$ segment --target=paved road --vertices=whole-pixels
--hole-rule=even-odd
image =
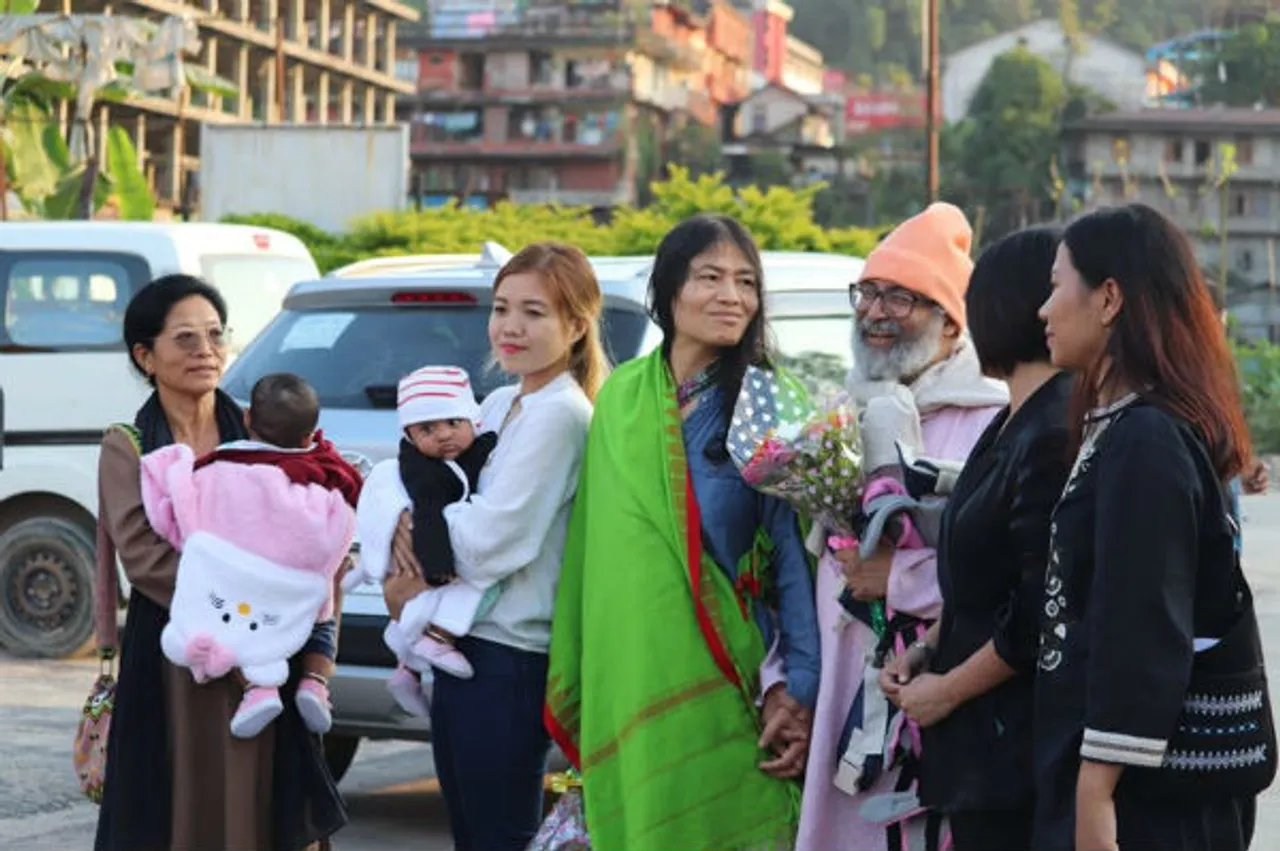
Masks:
[[[7,851],[65,851],[90,848],[97,808],[81,798],[70,766],[70,743],[79,708],[96,674],[96,665],[89,660],[33,663],[0,655],[0,797],[0,849]],[[343,785],[353,822],[339,837],[339,851],[447,851],[450,847],[443,803],[434,776],[430,748],[416,743],[365,743]],[[1246,558],[1268,651],[1272,683],[1280,683],[1280,494],[1245,499]],[[1262,799],[1255,849],[1280,847],[1280,784]]]

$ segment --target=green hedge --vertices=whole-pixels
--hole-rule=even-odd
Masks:
[[[574,244],[590,255],[614,256],[653,253],[663,235],[678,222],[698,212],[716,212],[732,215],[749,228],[763,250],[822,251],[865,256],[876,243],[883,231],[855,228],[824,229],[814,222],[813,203],[821,184],[796,190],[776,186],[765,191],[750,187],[734,192],[718,174],[691,179],[687,170],[673,166],[667,180],[653,185],[654,203],[642,209],[625,207],[616,210],[608,224],[596,223],[587,208],[501,203],[484,210],[450,204],[429,210],[378,213],[356,220],[349,231],[336,235],[290,217],[272,213],[227,216],[222,221],[260,225],[290,232],[305,241],[323,272],[369,257],[478,252],[484,241],[496,241],[514,251],[533,241],[558,240]]]

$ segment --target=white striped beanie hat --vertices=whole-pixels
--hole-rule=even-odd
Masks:
[[[478,426],[480,418],[480,409],[475,399],[467,371],[456,367],[438,366],[427,366],[418,369],[401,379],[398,386],[397,408],[401,427],[406,428],[412,424],[451,419],[465,419]]]

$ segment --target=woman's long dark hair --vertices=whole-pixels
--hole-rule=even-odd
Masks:
[[[718,244],[729,243],[740,249],[754,272],[760,297],[758,309],[737,346],[721,349],[717,384],[721,394],[725,418],[731,417],[747,367],[751,365],[769,367],[771,362],[766,333],[763,269],[759,251],[749,232],[733,218],[721,215],[701,214],[685,220],[668,232],[658,247],[649,283],[650,316],[663,332],[662,352],[669,359],[675,337],[674,302],[688,279],[691,262],[699,255]]]
[[[1073,264],[1088,288],[1097,289],[1108,280],[1116,281],[1124,300],[1101,359],[1087,370],[1076,386],[1072,422],[1081,429],[1086,412],[1100,401],[1100,379],[1132,388],[1153,404],[1194,427],[1202,437],[1219,475],[1226,479],[1239,474],[1250,454],[1249,435],[1243,412],[1235,363],[1208,289],[1202,277],[1188,239],[1178,227],[1154,209],[1138,203],[1089,213],[1072,223],[1062,235]]]

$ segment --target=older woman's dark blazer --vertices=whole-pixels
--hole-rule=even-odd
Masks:
[[[944,606],[938,646],[930,669],[942,674],[958,666],[991,640],[1004,662],[1020,672],[1015,678],[963,705],[937,725],[924,731],[922,794],[924,802],[945,812],[998,811],[1025,808],[1031,804],[1032,752],[1032,684],[1049,539],[1050,516],[1064,486],[1070,467],[1067,421],[1072,378],[1061,373],[1042,385],[1011,418],[1007,409],[995,418],[972,452],[952,494],[942,520],[937,567]]]

